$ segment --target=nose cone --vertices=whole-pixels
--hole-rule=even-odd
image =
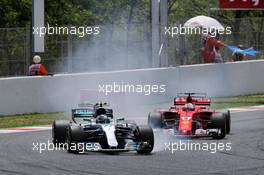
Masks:
[[[187,132],[192,130],[192,118],[190,117],[181,117],[180,120],[179,126],[179,130],[183,132]]]

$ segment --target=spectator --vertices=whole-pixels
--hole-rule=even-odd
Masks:
[[[234,53],[233,52],[231,59],[231,61],[243,61],[245,59],[245,55],[240,53],[236,53],[238,52]],[[243,50],[244,48],[244,46],[242,45],[238,45],[238,48]]]
[[[211,36],[210,33],[208,35],[204,35],[203,38],[203,45],[202,52],[203,62],[206,63],[214,63],[216,60],[218,63],[219,59],[223,60],[222,59],[221,55],[219,51],[220,47],[224,46],[225,44],[222,42],[218,41],[219,37],[219,34],[216,35],[216,37]]]
[[[40,63],[41,61],[41,59],[39,55],[35,55],[33,58],[33,60],[34,64],[30,65],[28,75],[31,76],[46,76],[47,74],[47,72],[44,66]]]

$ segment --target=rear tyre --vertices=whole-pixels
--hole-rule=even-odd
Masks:
[[[152,128],[160,128],[162,127],[162,123],[161,114],[157,112],[151,112],[150,114],[149,112],[148,119],[148,125]]]
[[[139,154],[147,154],[151,153],[154,147],[154,134],[152,128],[151,128],[148,126],[141,126],[143,127],[138,127],[138,130],[137,141],[141,143],[140,148],[137,152]]]
[[[67,120],[55,120],[52,125],[52,136],[53,144],[55,145],[61,143],[65,143],[66,133],[68,125],[69,127],[70,122]]]
[[[221,139],[225,138],[226,134],[226,116],[223,114],[216,114],[218,115],[213,115],[212,118],[212,128],[217,129],[221,130],[220,131],[220,134],[218,133],[213,134],[213,138],[216,139]]]
[[[225,114],[226,120],[226,134],[229,134],[231,129],[231,117],[229,109]]]

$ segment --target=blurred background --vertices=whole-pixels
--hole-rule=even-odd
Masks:
[[[45,0],[45,24],[52,26],[100,26],[100,35],[87,35],[81,38],[76,35],[46,35],[45,40],[45,52],[39,54],[42,58],[42,62],[50,73],[64,73],[89,72],[148,68],[153,67],[152,62],[152,41],[151,0],[61,0],[55,1],[49,0]],[[264,11],[258,10],[248,11],[217,10],[217,1],[213,0],[167,0],[168,20],[168,26],[178,26],[185,23],[190,18],[199,15],[205,15],[213,17],[219,21],[223,26],[230,26],[232,29],[232,35],[221,35],[220,40],[227,44],[234,45],[242,45],[246,48],[252,47],[260,52],[257,56],[245,58],[247,59],[264,59]],[[0,0],[0,77],[17,76],[21,76],[26,75],[28,67],[32,62],[32,30],[31,25],[32,13],[31,9],[32,4],[32,0],[16,0],[12,1]],[[167,65],[159,65],[159,67],[168,66],[174,66],[194,64],[202,64],[202,59],[201,54],[202,42],[201,35],[176,35],[173,37],[168,37],[168,47],[164,47],[162,52],[166,53],[168,60]],[[220,51],[225,62],[229,61],[232,53],[223,47]],[[163,28],[162,24],[155,24],[159,28]]]

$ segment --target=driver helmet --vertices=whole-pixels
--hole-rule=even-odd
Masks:
[[[33,58],[33,62],[36,64],[39,64],[41,61],[41,57],[39,55],[35,55]]]
[[[96,123],[103,124],[110,123],[110,119],[106,116],[108,115],[102,115],[104,114],[97,116],[96,121]]]
[[[189,103],[185,104],[185,107],[187,111],[191,111],[194,110],[194,105],[192,103]]]

